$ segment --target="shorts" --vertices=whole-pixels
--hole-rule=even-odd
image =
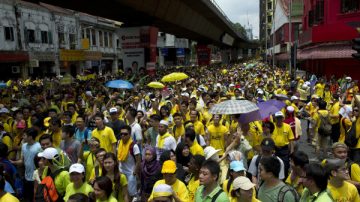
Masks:
[[[133,197],[138,195],[137,186],[137,181],[136,176],[135,176],[132,174],[126,174],[127,179],[128,183],[127,187],[128,187],[129,196]]]

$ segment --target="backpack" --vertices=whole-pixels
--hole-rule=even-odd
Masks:
[[[216,202],[217,199],[222,192],[223,194],[223,189],[220,189],[212,198],[211,202]]]
[[[319,135],[326,136],[330,136],[332,132],[332,126],[330,122],[329,116],[324,116],[319,113],[318,114],[320,118],[320,122],[321,120],[320,125],[318,131]]]
[[[61,173],[65,169],[58,169],[58,170],[42,179],[41,183],[37,185],[35,194],[34,195],[34,201],[39,202],[55,202],[62,199],[60,195],[57,191],[56,188],[54,181],[56,176]]]
[[[351,148],[353,148],[357,145],[358,141],[358,138],[356,136],[356,122],[352,122],[352,125],[350,129],[348,130],[346,130],[346,126],[345,125],[344,120],[343,118],[342,123],[343,127],[345,131],[345,141],[344,141],[347,146]]]
[[[278,198],[277,201],[280,202],[284,202],[285,196],[285,195],[289,190],[292,193],[295,199],[295,201],[293,202],[297,202],[301,199],[300,198],[297,192],[291,185],[287,184],[283,185],[285,186],[282,186],[278,194]]]

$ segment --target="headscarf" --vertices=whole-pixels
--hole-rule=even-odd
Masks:
[[[149,150],[152,154],[153,158],[151,159],[153,160],[147,161],[144,159],[142,163],[142,173],[145,179],[148,177],[149,177],[156,174],[161,169],[161,165],[160,164],[158,160],[157,162],[157,157],[155,148],[150,146],[149,146],[145,148],[145,152],[144,153]]]
[[[177,146],[175,154],[176,154],[177,163],[181,164],[182,166],[186,166],[187,168],[189,161],[190,163],[190,160],[192,156],[190,152],[188,156],[184,156],[182,153],[182,152],[185,147],[189,147],[185,144],[186,143],[180,142]]]

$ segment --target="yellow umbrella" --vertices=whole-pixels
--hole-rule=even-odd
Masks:
[[[159,82],[149,82],[151,83],[147,84],[148,87],[155,88],[160,88],[158,89],[163,88],[165,87],[165,85]]]
[[[164,82],[171,82],[183,80],[189,78],[187,77],[189,76],[184,73],[179,72],[176,72],[169,74],[163,77],[161,81]]]

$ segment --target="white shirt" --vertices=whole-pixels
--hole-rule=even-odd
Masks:
[[[256,164],[256,161],[259,155],[255,155],[252,159],[249,167],[248,172],[252,174],[252,176],[256,176],[259,182],[260,180],[260,174],[259,169]],[[282,180],[285,178],[284,171],[284,164],[282,160],[280,158],[276,156],[277,158],[280,162],[281,166],[280,165],[279,179]]]
[[[119,162],[119,167],[121,172],[125,174],[132,174],[135,170],[136,162],[134,158],[136,155],[140,154],[140,150],[137,144],[134,144],[133,148],[133,152],[134,156],[132,156],[130,152],[131,151],[127,151],[130,153],[128,153],[126,161],[122,162]]]
[[[140,143],[141,143],[142,139],[143,139],[142,136],[142,131],[141,127],[137,122],[133,122],[130,126],[131,126],[131,137],[133,140],[134,141]]]
[[[170,136],[164,139],[164,144],[162,148],[159,148],[158,143],[159,143],[160,135],[158,135],[156,139],[156,147],[157,159],[159,160],[160,157],[163,151],[167,150],[171,150],[175,151],[177,146],[175,138],[172,136]]]

